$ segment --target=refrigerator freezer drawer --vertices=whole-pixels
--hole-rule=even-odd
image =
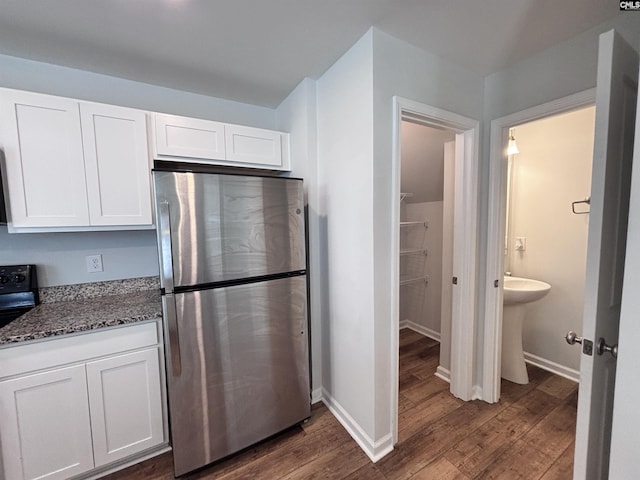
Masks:
[[[175,294],[181,369],[177,377],[168,365],[168,376],[173,449],[176,476],[183,474],[235,452],[301,421],[310,415],[309,371],[306,302],[306,276],[296,276],[257,283]]]
[[[184,172],[154,171],[154,178],[157,205],[168,204],[168,218],[159,218],[158,225],[169,223],[171,253],[161,247],[161,256],[171,255],[173,266],[173,285],[177,288],[306,270],[303,191],[301,180],[277,177],[263,177]]]

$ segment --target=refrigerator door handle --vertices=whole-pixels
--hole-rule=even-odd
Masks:
[[[174,294],[169,293],[162,296],[163,307],[163,311],[168,332],[169,347],[171,359],[171,364],[173,376],[177,377],[181,375],[181,362],[179,338],[178,325],[176,306],[176,300]]]
[[[169,203],[166,200],[159,202],[159,228],[160,240],[159,244],[160,248],[161,266],[161,271],[163,286],[166,292],[173,293],[174,285],[173,273],[172,254],[170,215]]]

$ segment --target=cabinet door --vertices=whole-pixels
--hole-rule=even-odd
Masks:
[[[287,168],[283,163],[283,150],[282,146],[283,134],[278,132],[249,127],[234,125],[225,125],[225,132],[226,157],[228,161],[247,163],[253,166],[282,169],[282,167]]]
[[[91,425],[93,434],[95,463],[97,467],[107,464],[160,444],[164,441],[158,348],[152,348],[144,350],[87,363],[87,372],[89,399],[91,407]]]
[[[10,224],[15,227],[80,226],[89,224],[80,120],[78,103],[67,99],[3,89],[0,93],[0,110],[2,130],[0,143],[5,155],[6,169],[6,183],[8,187],[9,218]]]
[[[0,382],[0,437],[4,475],[5,480],[45,479],[50,480],[65,479],[93,468],[92,443],[86,390],[87,386],[84,365],[68,367]]]
[[[150,167],[147,143],[146,118],[145,112],[128,108],[88,103],[80,104],[90,220],[92,225],[152,225],[152,217],[150,181]]]
[[[216,122],[170,115],[154,114],[154,121],[156,154],[160,157],[172,157],[208,160],[225,160],[225,152],[224,124]]]

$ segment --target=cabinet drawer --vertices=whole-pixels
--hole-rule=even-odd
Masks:
[[[0,379],[29,372],[73,363],[82,362],[95,358],[115,354],[158,344],[159,338],[159,321],[152,321],[92,332],[22,345],[11,346],[0,349]]]

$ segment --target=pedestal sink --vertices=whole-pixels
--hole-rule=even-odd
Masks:
[[[527,384],[529,381],[524,358],[522,343],[522,326],[526,311],[526,304],[542,299],[550,290],[552,286],[545,282],[526,278],[505,276],[503,286],[503,307],[502,348],[502,378],[520,384]]]

